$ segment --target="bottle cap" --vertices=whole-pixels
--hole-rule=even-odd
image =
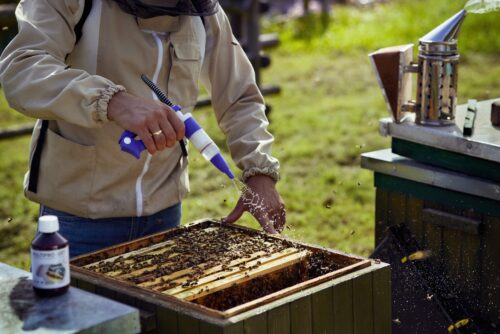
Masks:
[[[59,229],[59,224],[58,217],[53,215],[47,215],[39,217],[38,226],[38,228],[39,232],[44,233],[53,233],[58,231]]]

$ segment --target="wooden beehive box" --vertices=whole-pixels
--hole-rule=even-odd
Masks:
[[[390,275],[389,266],[366,259],[300,243],[239,226],[225,226],[215,221],[207,220],[136,240],[72,259],[71,263],[72,283],[79,287],[117,300],[139,308],[142,314],[142,331],[150,333],[250,333],[258,329],[272,333],[312,333],[318,330],[322,333],[350,333],[346,329],[351,328],[358,333],[390,333]]]

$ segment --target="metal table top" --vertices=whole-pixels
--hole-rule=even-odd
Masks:
[[[389,136],[449,151],[496,162],[500,162],[500,127],[491,126],[490,117],[491,103],[500,99],[495,99],[478,102],[474,131],[472,137],[463,137],[463,126],[467,105],[461,105],[457,107],[456,114],[455,125],[437,127],[433,126],[424,126],[415,124],[413,120],[409,120],[399,124],[393,122],[392,118],[385,118],[380,120],[380,133],[384,136]]]
[[[118,333],[123,334],[140,332],[139,314],[137,309],[76,288],[71,287],[67,293],[61,296],[46,298],[37,297],[32,289],[31,274],[4,264],[0,262],[0,333],[7,333],[11,334],[20,333],[46,334],[53,333]]]

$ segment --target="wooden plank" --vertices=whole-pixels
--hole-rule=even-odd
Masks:
[[[267,333],[267,329],[268,325],[267,320],[267,313],[261,313],[244,320],[243,323],[244,334],[263,334]]]
[[[353,310],[354,334],[372,334],[374,326],[373,312],[373,282],[371,273],[369,273],[359,276],[353,279]]]
[[[388,217],[387,215],[389,203],[389,196],[387,191],[378,188],[376,189],[375,218],[375,247],[382,241],[385,234],[385,231],[388,225]]]
[[[236,323],[225,327],[221,327],[202,321],[200,321],[200,334],[247,334],[244,329],[243,324],[243,322]],[[266,332],[262,332],[260,333],[264,333]]]
[[[400,191],[403,189],[409,195],[424,199],[424,201],[432,201],[467,209],[474,208],[474,211],[500,218],[500,210],[498,210],[498,201],[492,199],[469,194],[458,191],[450,190],[410,180],[379,173],[375,173],[375,185],[380,188],[391,191]]]
[[[330,287],[316,293],[311,296],[312,308],[312,334],[333,334],[334,328],[333,326],[334,324],[332,316],[333,312],[333,288]]]
[[[178,319],[177,326],[178,334],[204,334],[200,332],[200,320],[194,318],[181,313],[178,314]]]
[[[195,222],[186,226],[182,226],[166,230],[155,234],[149,235],[130,241],[111,246],[89,253],[77,256],[70,260],[70,265],[81,267],[88,264],[90,260],[97,258],[102,259],[118,256],[150,245],[165,241],[166,238],[173,239],[181,234],[193,229],[198,230],[204,228],[218,228],[221,224],[213,220],[202,220],[204,221]],[[96,262],[95,260],[91,262]]]
[[[79,283],[78,287],[83,290],[90,292],[95,293],[95,285],[86,281],[80,280]]]
[[[156,306],[157,331],[159,333],[179,334],[178,329],[178,313],[174,311],[164,307],[160,306]]]
[[[306,296],[290,303],[290,329],[291,334],[307,334],[312,332],[312,317],[311,296]]]
[[[449,283],[451,288],[458,288],[460,284],[457,282],[461,280],[462,275],[461,270],[461,255],[462,233],[459,231],[452,229],[442,228],[442,241],[443,243],[442,248],[442,252],[441,263],[443,264],[444,272],[448,275],[449,279]]]
[[[239,322],[223,328],[223,334],[243,334],[244,332],[243,323],[241,322]],[[202,334],[201,332],[200,334]]]
[[[353,283],[351,279],[342,283],[338,284],[333,287],[333,303],[334,309],[333,313],[334,325],[334,334],[353,334],[354,330],[354,326],[353,305]]]
[[[223,334],[223,328],[203,321],[200,321],[200,334]],[[171,334],[168,331],[164,333],[166,333]]]
[[[70,276],[70,285],[74,287],[78,287],[78,280],[72,276]]]
[[[430,146],[398,138],[392,137],[392,152],[399,155],[413,159],[419,162],[462,173],[476,176],[500,182],[500,175],[498,172],[498,162],[468,155],[440,148]],[[465,148],[465,144],[456,144],[456,148]]]
[[[138,284],[138,286],[145,287],[150,287],[162,282],[169,281],[181,277],[183,277],[192,272],[193,272],[193,267],[191,267],[186,269],[167,275],[156,278],[152,281],[147,281],[143,283]],[[252,254],[248,257],[236,259],[227,264],[227,267],[233,267],[237,266],[242,263],[247,262],[250,260],[260,258],[268,253],[264,251],[260,251]],[[205,276],[218,272],[222,271],[223,265],[219,265],[214,267],[206,269],[203,274]],[[181,284],[185,280],[179,280],[177,283]],[[201,264],[198,266],[202,266],[205,264]]]
[[[387,211],[388,222],[388,226],[399,224],[402,224],[406,222],[406,210],[407,206],[406,202],[407,196],[401,193],[397,192],[388,192],[388,201],[389,203]]]
[[[374,326],[373,334],[390,334],[392,330],[392,306],[391,283],[391,266],[387,266],[372,273],[373,277],[373,312]]]
[[[499,284],[500,262],[499,258],[500,250],[500,218],[485,217],[485,225],[482,243],[482,253],[483,257],[482,261],[481,292],[481,304],[483,311],[482,316],[495,324],[497,328],[500,328],[500,291]]]
[[[440,227],[440,224],[436,224],[436,222],[430,222],[425,219],[427,218],[423,216],[424,230],[424,248],[431,251],[432,255],[430,260],[437,270],[443,270],[442,255],[442,227]],[[438,204],[425,202],[423,206],[439,209],[440,205]],[[439,219],[439,217],[435,217],[434,219]]]
[[[459,288],[465,296],[461,300],[466,308],[468,310],[473,314],[481,314],[480,304],[481,280],[481,245],[480,235],[472,235],[468,233],[462,233],[461,244],[461,257],[460,269],[461,275],[460,284]]]
[[[296,263],[303,261],[307,255],[307,251],[303,251],[283,258],[283,262],[279,261],[273,261],[266,263],[260,265],[254,269],[250,267],[250,268],[241,271],[226,277],[226,278],[218,280],[218,273],[201,279],[198,281],[201,283],[193,288],[187,289],[173,295],[178,298],[186,300],[193,300],[226,288],[230,286],[243,283],[252,279],[258,277],[280,270],[283,268],[288,267]],[[257,264],[251,264],[256,261],[252,261],[249,265],[253,266],[257,266]],[[204,280],[208,281],[205,285],[204,281]]]
[[[365,268],[371,265],[371,260],[363,260],[359,262],[324,275],[290,287],[283,289],[279,291],[249,302],[224,311],[224,315],[227,317],[237,314],[275,300],[283,298],[296,292],[301,291],[312,286],[317,285],[323,282],[333,280],[334,278],[342,276],[360,269]]]
[[[150,271],[155,270],[159,268],[164,268],[176,263],[179,260],[175,257],[182,254],[177,253],[173,253],[168,256],[169,262],[164,262],[160,264],[156,264],[139,269],[131,272],[123,274],[121,270],[107,273],[105,275],[124,280],[133,277],[137,277],[142,276],[146,271]],[[180,277],[184,272],[188,273],[192,271],[191,267],[176,273],[173,273],[164,277],[168,278],[168,276],[174,277]],[[137,264],[144,265],[153,264],[153,259],[137,263]],[[264,242],[262,246],[272,246],[272,244],[268,242]],[[240,245],[233,245],[228,249],[237,249]],[[204,266],[204,262],[197,265],[200,266]],[[255,253],[250,256],[255,258]],[[158,279],[161,280],[161,278]]]
[[[99,295],[103,296],[107,298],[115,300],[117,295],[116,291],[106,288],[100,286],[96,286],[95,289],[95,293]]]
[[[431,209],[423,209],[423,216],[424,220],[430,223],[433,223],[441,227],[445,227],[446,229],[450,229],[461,231],[472,234],[479,234],[480,221],[479,220],[466,217],[463,216],[465,213],[463,209],[454,209],[455,213],[445,212],[439,210]]]
[[[276,253],[269,257],[270,261],[262,264],[257,263],[261,261],[266,261],[263,259],[250,261],[244,269],[237,272],[227,271],[210,275],[200,279],[195,287],[178,287],[161,292],[163,293],[176,296],[178,298],[186,300],[192,300],[223,289],[232,285],[241,283],[249,280],[281,269],[302,261],[309,253],[307,250],[295,253],[289,253],[297,250],[292,248],[282,252]],[[221,274],[227,278],[222,279],[218,279]],[[258,266],[254,269],[252,269],[253,266]]]
[[[420,246],[422,245],[424,240],[423,233],[424,235],[424,230],[422,220],[423,200],[417,198],[412,196],[407,196],[407,225],[410,230],[415,237]]]
[[[217,280],[222,281],[231,281],[236,274],[244,272],[248,269],[253,266],[257,266],[268,263],[274,263],[273,261],[281,259],[287,256],[291,256],[295,257],[301,254],[297,249],[293,248],[289,248],[282,251],[275,253],[268,257],[251,260],[241,266],[233,266],[225,270],[213,273],[200,278],[198,281],[196,286],[192,287],[187,287],[179,286],[166,290],[162,291],[162,293],[172,295],[176,295],[185,292],[189,290],[198,289],[202,286]],[[225,279],[220,280],[221,277]],[[252,257],[248,258],[251,259]]]
[[[135,306],[139,309],[140,313],[141,331],[146,333],[155,331],[157,328],[157,317],[156,313],[157,307],[156,305],[141,299],[137,299],[136,305]]]
[[[171,238],[169,240],[162,242],[146,247],[135,250],[134,251],[118,255],[102,260],[91,263],[83,266],[83,268],[88,268],[101,265],[101,264],[114,262],[120,258],[124,260],[124,263],[135,263],[135,261],[131,261],[127,260],[131,257],[138,255],[144,255],[164,247],[165,246],[171,246],[174,242]],[[95,270],[96,272],[100,272],[100,270]],[[166,247],[165,250],[171,247]]]
[[[167,267],[175,263],[177,259],[175,258],[181,254],[177,253],[171,253],[167,258],[170,262],[164,262],[160,264],[154,264],[152,259],[136,263],[136,265],[147,265],[139,269],[124,273],[123,270],[119,270],[106,273],[104,274],[107,276],[123,280],[133,277],[138,277],[142,275],[147,271],[151,271],[160,268]]]
[[[124,304],[135,307],[137,304],[137,299],[127,294],[123,293],[117,292],[115,298],[115,300]]]
[[[267,334],[291,334],[290,325],[290,304],[288,303],[270,310],[267,312],[268,316],[268,329]]]

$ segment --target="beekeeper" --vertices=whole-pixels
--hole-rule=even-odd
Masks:
[[[233,37],[228,19],[217,1],[155,0],[23,0],[15,10],[20,31],[2,53],[0,67],[1,84],[9,104],[21,113],[38,119],[32,138],[30,153],[30,168],[25,179],[25,194],[31,200],[41,204],[40,214],[53,214],[59,217],[62,234],[70,241],[71,257],[180,225],[181,202],[189,189],[187,168],[188,160],[178,143],[184,136],[184,126],[169,107],[154,100],[153,93],[140,79],[141,74],[146,74],[174,101],[182,106],[184,112],[191,112],[196,104],[200,81],[209,93],[218,124],[227,138],[227,143],[234,162],[243,171],[242,179],[261,202],[261,210],[252,210],[243,195],[234,209],[225,219],[228,224],[236,221],[244,211],[251,211],[267,232],[281,232],[285,222],[284,204],[275,188],[280,163],[271,155],[272,135],[267,131],[268,121],[265,116],[263,98],[256,84],[253,69],[237,40]],[[124,129],[135,132],[145,145],[149,154],[143,153],[139,160],[121,151],[117,142]]]

